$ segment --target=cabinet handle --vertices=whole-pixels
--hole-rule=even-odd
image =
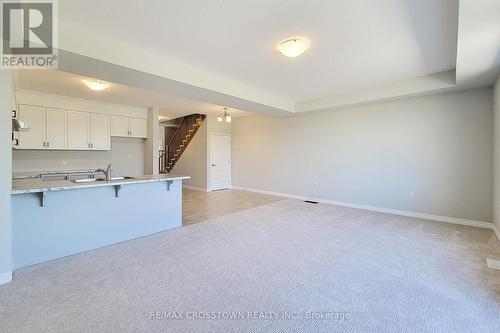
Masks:
[[[46,147],[46,142],[43,142],[43,147]]]

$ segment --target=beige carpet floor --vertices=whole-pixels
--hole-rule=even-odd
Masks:
[[[327,205],[314,205],[292,200],[281,200],[200,223],[15,271],[14,281],[0,287],[0,332],[333,332],[500,332],[500,271],[486,268],[486,257],[500,259],[500,246],[491,231]]]

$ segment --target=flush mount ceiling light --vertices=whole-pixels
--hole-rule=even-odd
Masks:
[[[101,91],[107,88],[108,88],[109,84],[99,80],[83,80],[82,82],[89,88],[92,90],[97,91]]]
[[[308,40],[301,38],[290,38],[278,44],[277,49],[282,55],[289,57],[296,57],[302,54],[309,48],[310,44]]]
[[[231,117],[227,111],[227,107],[224,108],[224,113],[218,116],[217,121],[220,122],[224,121],[225,122],[230,123],[231,121]]]

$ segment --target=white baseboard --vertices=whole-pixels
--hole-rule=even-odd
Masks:
[[[3,284],[7,283],[12,281],[12,272],[6,272],[4,273],[0,273],[0,285]]]
[[[487,266],[488,268],[500,270],[500,261],[498,260],[487,258]]]
[[[500,242],[500,232],[499,228],[495,225],[493,225],[493,230],[496,236],[498,241]]]
[[[209,190],[207,189],[196,187],[191,186],[187,185],[183,185],[183,187],[189,189],[199,191],[205,192],[209,192]]]
[[[422,213],[373,206],[344,202],[312,197],[277,192],[255,189],[233,186],[232,189],[241,190],[265,194],[300,200],[309,200],[327,204],[372,211],[397,215],[443,222],[470,226],[488,229],[494,229],[494,224],[489,222],[477,221],[459,218]],[[496,232],[497,237],[499,237],[498,230]]]

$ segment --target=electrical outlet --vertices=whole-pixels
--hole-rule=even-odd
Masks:
[[[409,193],[409,197],[410,199],[414,199],[414,192],[412,191],[410,192]]]
[[[63,160],[62,163],[63,166],[67,166],[67,161]]]
[[[132,154],[129,154],[128,157],[128,159],[132,159]]]

